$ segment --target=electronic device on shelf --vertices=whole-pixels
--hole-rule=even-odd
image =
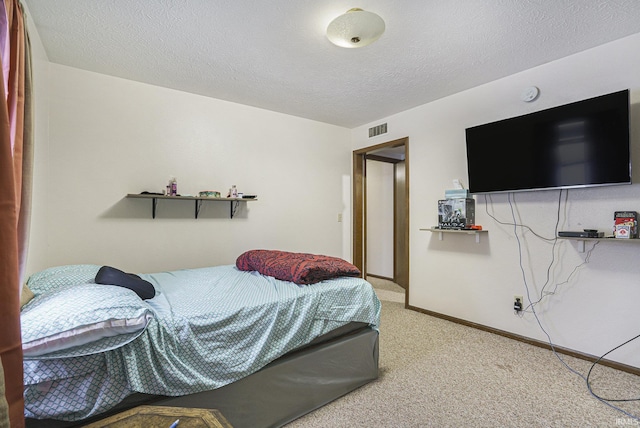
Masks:
[[[604,232],[599,232],[594,229],[585,229],[582,231],[559,231],[558,234],[559,237],[580,238],[604,238]]]

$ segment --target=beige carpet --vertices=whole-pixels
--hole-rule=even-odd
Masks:
[[[600,427],[640,426],[640,422],[611,408],[591,395],[584,380],[570,371],[549,351],[496,335],[404,309],[404,294],[401,288],[387,281],[369,278],[382,302],[380,334],[380,378],[287,425],[288,428],[367,427]],[[594,393],[607,398],[640,398],[640,377],[598,365],[593,371],[591,381]],[[566,363],[585,376],[591,366],[590,362],[562,355]],[[640,415],[640,401],[615,403],[633,415]]]

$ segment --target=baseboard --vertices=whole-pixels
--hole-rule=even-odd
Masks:
[[[409,305],[405,305],[407,309],[411,310],[442,319],[505,337],[549,350],[552,350],[551,345],[547,342],[537,340],[480,324],[454,317],[423,309]],[[640,376],[640,368],[609,360],[601,359],[598,364]],[[562,354],[592,362],[596,361],[599,357],[554,345],[553,349],[557,352]]]

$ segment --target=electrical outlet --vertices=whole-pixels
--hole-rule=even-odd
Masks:
[[[523,310],[524,306],[524,304],[523,297],[518,295],[514,295],[513,306],[514,311],[519,312]]]

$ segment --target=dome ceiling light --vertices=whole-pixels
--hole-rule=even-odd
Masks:
[[[354,48],[366,46],[377,40],[385,32],[385,24],[383,19],[375,13],[365,11],[359,8],[352,8],[344,14],[337,17],[327,26],[327,38],[333,43],[338,46],[348,48]]]

